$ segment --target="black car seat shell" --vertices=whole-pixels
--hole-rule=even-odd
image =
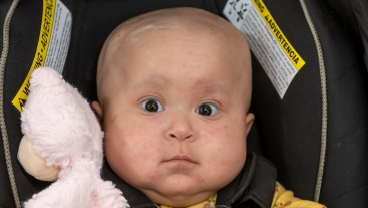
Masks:
[[[364,37],[346,25],[358,25],[362,20],[345,21],[340,13],[344,9],[339,9],[338,2],[311,0],[307,1],[265,0],[263,1],[286,36],[306,62],[305,66],[297,73],[283,99],[281,99],[256,57],[252,56],[253,68],[253,86],[252,110],[257,118],[248,138],[248,151],[254,151],[265,156],[275,164],[278,169],[278,180],[288,189],[293,190],[297,197],[312,200],[317,199],[328,207],[365,207],[368,202],[368,131],[368,112],[367,71],[364,62]],[[109,33],[120,23],[136,15],[163,8],[184,6],[201,8],[224,17],[223,10],[227,0],[193,0],[173,1],[169,0],[111,1],[62,0],[73,16],[71,39],[63,74],[65,80],[76,86],[89,101],[97,99],[96,92],[95,75],[98,55],[103,44]],[[16,185],[20,201],[25,201],[35,193],[47,187],[51,183],[38,181],[24,171],[16,159],[18,146],[22,135],[20,129],[19,111],[10,103],[24,81],[34,57],[40,30],[43,0],[21,0],[17,6],[10,23],[9,48],[4,68],[3,87],[3,111]],[[0,151],[0,207],[16,207],[7,168],[4,151]],[[104,178],[113,181],[123,192],[127,199],[139,198],[144,201],[149,199],[119,179],[106,164],[102,172]],[[10,0],[0,1],[0,26],[3,26],[6,15],[12,3]],[[0,149],[5,150],[3,143],[0,143]],[[346,13],[355,14],[352,9]],[[324,146],[326,151],[320,156]]]

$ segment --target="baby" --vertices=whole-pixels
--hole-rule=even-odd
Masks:
[[[292,192],[286,190],[275,181],[272,166],[254,155],[246,155],[246,138],[254,120],[254,115],[248,112],[250,105],[252,84],[250,50],[242,33],[224,19],[205,11],[192,8],[174,8],[151,12],[128,20],[116,28],[107,39],[100,54],[97,75],[98,101],[93,101],[91,105],[98,117],[105,135],[105,151],[107,160],[112,169],[121,179],[142,192],[158,207],[189,207],[195,205],[199,207],[208,207],[218,205],[224,205],[234,207],[246,207],[247,203],[277,207],[281,204],[291,207],[324,207],[319,204],[294,198]],[[257,176],[264,186],[261,192],[255,194],[250,184],[257,185],[255,181]],[[257,171],[263,171],[268,178],[261,178]]]

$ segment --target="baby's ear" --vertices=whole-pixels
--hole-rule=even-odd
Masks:
[[[92,101],[91,106],[101,127],[101,128],[103,127],[102,122],[103,124],[103,113],[100,103],[97,101]]]
[[[255,117],[253,113],[248,113],[246,116],[246,134],[247,136],[253,124]]]

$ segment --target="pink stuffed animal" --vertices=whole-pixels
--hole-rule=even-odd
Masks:
[[[79,94],[77,90],[64,81],[61,76],[53,69],[44,67],[34,70],[30,80],[30,95],[21,115],[23,137],[18,154],[19,160],[28,173],[41,180],[57,180],[46,189],[35,195],[25,203],[25,208],[88,208],[124,208],[129,206],[119,190],[109,181],[103,181],[100,176],[103,160],[103,133],[87,101]]]

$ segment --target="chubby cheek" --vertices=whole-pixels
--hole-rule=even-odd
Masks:
[[[124,121],[130,125],[124,125],[124,123],[114,122],[110,123],[108,127],[105,128],[105,150],[107,161],[115,173],[121,178],[128,183],[135,186],[140,186],[144,184],[150,183],[156,179],[156,166],[159,164],[161,157],[160,153],[161,149],[159,133],[159,129],[148,126],[146,123],[132,120],[128,122],[126,117]]]
[[[210,177],[221,179],[226,185],[235,178],[241,170],[245,162],[247,152],[246,151],[246,136],[242,128],[238,125],[231,125],[230,123],[226,123],[208,128],[204,128],[201,134],[202,142],[201,146],[206,147],[202,150],[210,153],[205,157],[205,161],[207,164],[211,164],[211,169],[215,171],[209,171],[210,176],[207,178],[212,178]]]

